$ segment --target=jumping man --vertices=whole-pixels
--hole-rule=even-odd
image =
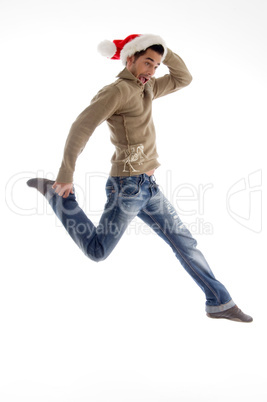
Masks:
[[[174,208],[159,189],[154,176],[155,170],[159,167],[154,124],[152,118],[152,100],[174,92],[190,84],[192,77],[182,59],[168,48],[161,37],[153,35],[131,35],[123,40],[105,41],[100,44],[98,50],[105,56],[115,60],[120,59],[125,67],[116,81],[100,90],[88,106],[77,118],[71,128],[65,145],[62,163],[55,182],[46,179],[36,178],[27,181],[28,185],[35,188],[45,196],[57,216],[74,241],[92,261],[101,261],[108,257],[122,236],[130,222],[137,216],[153,229],[171,248],[182,265],[203,291],[206,297],[206,315],[211,318],[222,318],[243,322],[252,322],[252,318],[241,311],[232,299],[225,286],[216,279],[203,255],[197,248],[197,242],[181,221]],[[106,120],[110,130],[110,139],[115,147],[110,174],[106,184],[107,201],[98,226],[94,225],[79,206],[76,200],[73,184],[73,176],[77,159],[96,128]],[[168,67],[169,73],[157,79],[153,77],[162,62]]]

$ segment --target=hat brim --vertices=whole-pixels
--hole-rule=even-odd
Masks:
[[[165,58],[167,53],[167,48],[165,42],[160,36],[149,34],[144,34],[139,36],[132,40],[123,47],[120,54],[120,58],[123,64],[126,65],[127,59],[127,57],[131,57],[132,56],[136,53],[145,50],[149,47],[153,45],[162,45],[164,49],[164,53],[162,57],[162,62]]]

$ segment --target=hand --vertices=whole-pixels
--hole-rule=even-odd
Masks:
[[[59,196],[63,196],[63,198],[67,198],[70,194],[70,193],[74,194],[73,187],[73,183],[61,183],[55,182],[53,186],[52,187]]]

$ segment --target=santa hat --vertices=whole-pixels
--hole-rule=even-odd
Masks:
[[[145,50],[149,47],[153,45],[162,45],[164,49],[164,53],[162,58],[162,62],[167,54],[167,48],[165,43],[163,39],[159,36],[154,35],[150,34],[134,34],[130,35],[123,40],[113,40],[113,42],[106,40],[102,41],[98,46],[98,50],[101,55],[109,58],[115,60],[121,60],[124,65],[126,64],[127,58],[133,55],[137,52]]]

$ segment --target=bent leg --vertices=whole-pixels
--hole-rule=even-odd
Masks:
[[[218,281],[215,277],[203,255],[197,248],[197,242],[192,236],[188,229],[184,226],[173,207],[163,194],[159,191],[157,195],[151,199],[144,209],[137,215],[146,223],[171,247],[179,261],[186,270],[203,291],[206,296],[206,312],[224,311],[236,305],[232,300],[230,295],[224,285]]]
[[[122,236],[130,222],[136,214],[122,209],[117,201],[117,193],[113,193],[111,189],[102,215],[98,226],[96,227],[84,212],[79,206],[74,193],[65,198],[59,196],[51,189],[46,193],[46,198],[57,216],[71,237],[87,257],[95,261],[100,261],[106,259],[110,254]]]
[[[79,206],[76,200],[75,193],[70,195],[66,198],[57,195],[51,187],[46,193],[46,197],[55,213],[71,237],[84,253],[88,257],[95,261],[101,261],[108,257],[122,236],[130,222],[135,217],[146,202],[147,184],[144,186],[144,179],[142,175],[122,178],[109,178],[106,185],[107,201],[98,226],[96,227]]]

